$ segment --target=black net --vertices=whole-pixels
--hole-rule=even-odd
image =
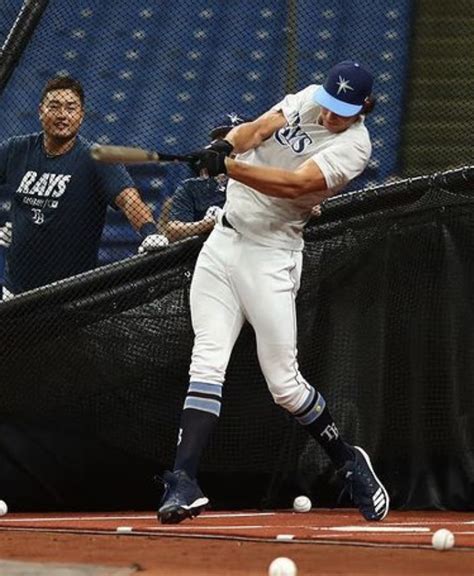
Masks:
[[[320,219],[307,228],[303,281],[298,298],[299,357],[303,375],[323,391],[344,434],[367,448],[374,456],[398,505],[427,505],[436,505],[466,506],[474,464],[472,445],[474,402],[471,387],[474,308],[472,255],[474,236],[472,169],[444,176],[425,177],[330,200]],[[2,415],[20,420],[76,423],[85,426],[104,442],[165,465],[172,463],[180,411],[187,386],[187,374],[193,337],[189,319],[188,292],[195,259],[202,241],[191,238],[149,258],[132,257],[119,270],[114,265],[25,294],[3,304],[0,310],[0,354],[2,369]],[[319,500],[335,496],[317,483],[329,472],[327,460],[302,429],[272,402],[258,365],[252,329],[247,324],[240,335],[229,366],[220,425],[202,462],[202,472],[266,475],[265,495],[274,504],[287,482],[317,491]],[[424,490],[432,474],[439,475],[440,492]],[[445,473],[453,477],[457,489],[442,493]]]
[[[173,2],[90,0],[6,1],[0,5],[0,71],[10,78],[0,96],[0,141],[41,131],[46,120],[38,112],[43,87],[51,77],[74,77],[85,88],[85,115],[79,134],[89,142],[140,147],[181,154],[207,144],[213,129],[256,118],[288,94],[322,82],[331,65],[346,58],[361,60],[374,74],[377,104],[366,120],[374,148],[367,169],[343,191],[368,190],[329,200],[322,216],[307,227],[303,283],[298,299],[300,364],[305,377],[323,391],[344,433],[372,451],[399,504],[464,506],[473,490],[473,398],[468,386],[473,374],[472,172],[468,169],[443,177],[420,176],[471,164],[473,143],[470,128],[473,122],[470,23],[474,17],[472,1],[348,0],[247,0],[240,2],[193,0]],[[35,421],[81,423],[108,444],[166,465],[172,462],[179,416],[188,381],[188,370],[193,338],[188,311],[189,288],[196,256],[214,221],[206,209],[225,202],[225,185],[219,182],[195,205],[184,202],[178,187],[193,174],[186,164],[143,164],[129,167],[130,180],[121,173],[109,188],[80,166],[79,197],[72,203],[62,197],[70,174],[22,163],[25,155],[17,155],[0,164],[17,175],[0,187],[0,264],[10,292],[22,294],[0,305],[2,416]],[[329,473],[326,458],[271,399],[258,365],[252,328],[245,325],[230,362],[220,427],[203,459],[203,472],[267,474],[266,499],[273,502],[288,478],[319,492],[319,478]],[[136,231],[152,218],[154,230],[172,242],[167,249],[136,254],[147,233]],[[40,20],[27,19],[30,40],[26,47],[6,41],[18,15],[38,13],[45,10]],[[439,473],[439,488],[425,498],[422,465]],[[456,490],[441,494],[451,480],[441,472],[446,461],[454,462]],[[29,212],[28,224],[10,209],[18,197]],[[138,194],[118,203],[118,191],[136,186]]]

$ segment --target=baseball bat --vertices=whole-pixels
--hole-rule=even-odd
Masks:
[[[115,164],[119,163],[130,164],[152,163],[173,162],[193,162],[193,157],[189,155],[169,154],[159,152],[136,147],[105,145],[94,144],[89,151],[94,160],[104,163]]]

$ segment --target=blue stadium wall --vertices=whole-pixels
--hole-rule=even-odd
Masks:
[[[364,175],[351,184],[350,190],[384,182],[396,175],[405,88],[409,61],[409,35],[411,23],[411,0],[247,0],[236,2],[217,0],[167,1],[51,0],[40,24],[1,98],[0,115],[0,140],[19,134],[38,131],[40,127],[37,112],[39,94],[46,80],[57,73],[74,75],[85,85],[87,114],[81,134],[92,141],[142,146],[179,152],[188,151],[205,143],[210,128],[226,113],[231,112],[250,118],[258,115],[280,100],[287,91],[296,91],[310,84],[321,83],[331,64],[343,59],[358,59],[374,71],[377,108],[367,119],[374,146],[372,159]],[[172,194],[179,180],[190,175],[186,168],[149,166],[131,171],[145,198],[158,214],[164,199]],[[100,258],[103,263],[134,254],[140,240],[120,213],[110,210],[103,238]],[[8,218],[8,192],[0,189],[0,224]]]

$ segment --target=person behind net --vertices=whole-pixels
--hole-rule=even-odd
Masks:
[[[193,275],[190,297],[192,323],[195,336],[190,369],[190,381],[181,417],[174,468],[162,476],[166,487],[157,514],[162,523],[176,523],[200,513],[208,503],[196,480],[201,454],[220,416],[224,378],[230,355],[245,319],[253,326],[256,336],[258,359],[270,392],[275,402],[290,413],[325,450],[364,518],[368,520],[382,520],[389,510],[389,495],[376,475],[369,457],[362,448],[349,444],[342,438],[322,394],[300,372],[298,367],[295,298],[299,287],[302,263],[303,229],[314,206],[333,195],[364,170],[371,154],[371,141],[363,119],[376,101],[371,95],[374,78],[363,66],[353,61],[343,61],[330,70],[323,86],[311,85],[296,93],[285,96],[282,101],[254,121],[242,124],[229,132],[225,139],[217,140],[195,153],[195,169],[212,177],[225,173],[229,178],[223,214],[201,250]]]
[[[124,166],[113,166],[96,163],[88,154],[91,144],[78,134],[84,118],[84,90],[80,83],[71,77],[60,76],[49,79],[43,89],[39,107],[39,117],[42,127],[42,132],[12,137],[0,144],[0,184],[5,184],[11,198],[11,223],[6,223],[0,230],[0,244],[7,248],[6,255],[4,298],[95,268],[97,264],[100,239],[105,222],[107,205],[119,208],[142,238],[141,249],[147,251],[167,244],[167,238],[158,233],[151,210],[144,202]]]
[[[165,228],[165,233],[169,240],[174,241],[197,234],[208,233],[213,229],[219,213],[224,205],[227,180],[227,175],[219,175],[214,178],[197,177],[184,180],[177,188],[171,199],[171,204],[169,211],[168,221]],[[223,139],[232,128],[242,123],[242,119],[234,113],[229,113],[222,122],[212,129],[209,135],[211,139]]]

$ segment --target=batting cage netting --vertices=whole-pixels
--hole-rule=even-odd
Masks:
[[[189,290],[196,258],[215,220],[207,209],[225,204],[225,180],[206,184],[212,203],[184,201],[183,183],[196,176],[186,163],[143,163],[130,166],[114,181],[135,194],[120,202],[96,176],[80,179],[81,195],[68,201],[69,173],[55,171],[34,152],[44,130],[76,128],[88,143],[138,147],[173,154],[190,153],[237,124],[256,118],[284,98],[310,84],[321,84],[331,66],[344,59],[359,60],[374,74],[376,107],[365,119],[374,145],[368,168],[340,194],[322,203],[322,213],[306,226],[302,284],[297,298],[299,358],[302,374],[324,394],[345,437],[369,450],[397,507],[473,508],[474,496],[474,336],[474,175],[472,166],[473,78],[467,71],[472,55],[472,1],[349,0],[139,1],[79,0],[4,0],[0,7],[0,176],[0,252],[4,300],[0,305],[1,417],[53,427],[65,423],[86,427],[102,441],[165,467],[172,465],[181,408],[186,394],[193,337],[189,309]],[[340,486],[323,452],[285,412],[273,403],[258,364],[253,329],[246,323],[237,341],[227,373],[221,421],[202,462],[203,473],[220,478],[260,478],[248,491],[251,504],[287,505],[291,494],[304,489],[322,503],[336,504]],[[43,88],[56,77],[77,79],[84,89],[84,100],[64,104],[65,121]],[[155,233],[169,240],[168,246],[149,246],[142,227],[151,217]],[[28,136],[28,155],[11,153],[11,139]],[[23,171],[15,186],[4,174]],[[77,174],[89,174],[90,165],[77,167]],[[20,201],[23,212],[11,208]]]

